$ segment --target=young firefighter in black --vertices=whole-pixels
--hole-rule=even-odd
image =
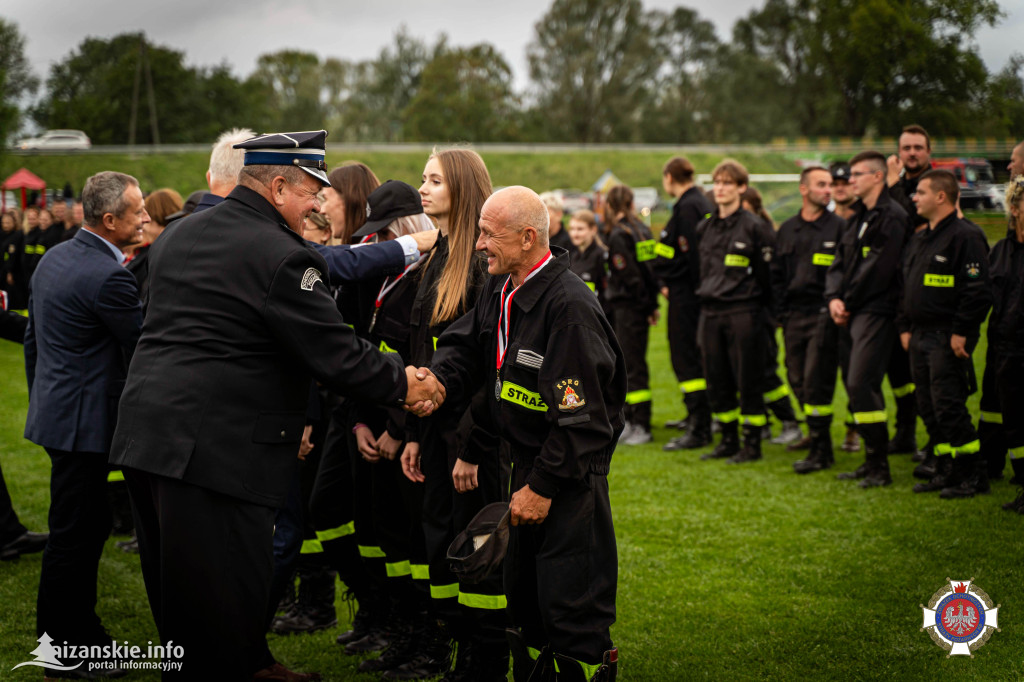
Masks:
[[[773,236],[759,218],[741,208],[740,197],[748,182],[747,170],[735,160],[727,159],[717,165],[712,174],[717,207],[713,214],[698,225],[701,283],[697,291],[701,304],[698,336],[708,383],[708,392],[713,415],[722,425],[722,440],[713,451],[703,455],[702,459],[728,458],[732,464],[760,459],[761,428],[767,423],[764,406],[763,387],[767,322],[771,301],[769,263],[772,256]],[[744,437],[743,449],[739,445],[738,426],[742,420]]]
[[[828,268],[832,263],[846,222],[827,209],[831,196],[832,176],[826,168],[812,167],[802,171],[800,183],[802,206],[799,213],[782,224],[776,236],[776,248],[771,264],[773,290],[779,317],[783,325],[788,379],[806,415],[811,440],[809,456],[793,464],[796,473],[808,473],[830,467],[833,462],[831,437],[832,405],[838,360],[838,330],[829,317],[824,297],[825,279]]]
[[[928,221],[928,227],[911,237],[904,261],[904,286],[898,325],[901,343],[910,355],[912,375],[916,386],[917,406],[927,428],[935,457],[940,459],[935,478],[914,487],[915,493],[942,489],[942,497],[965,497],[988,491],[987,469],[979,455],[980,443],[966,406],[967,397],[974,390],[972,352],[978,340],[979,330],[991,304],[986,241],[982,230],[955,215],[959,189],[955,177],[946,170],[930,170],[921,177],[914,198],[918,214]]]
[[[441,334],[431,367],[453,401],[486,387],[492,421],[512,464],[509,545],[503,568],[509,615],[516,629],[510,632],[515,680],[542,679],[557,666],[559,679],[609,682],[615,678],[617,656],[608,629],[615,619],[617,558],[607,479],[616,439],[623,429],[622,410],[626,388],[624,360],[613,333],[593,294],[568,269],[568,254],[554,256],[547,246],[545,209],[536,194],[524,187],[508,187],[492,195],[481,209],[479,249],[487,255],[489,279],[475,308]]]
[[[896,336],[894,324],[901,277],[900,268],[908,227],[907,213],[884,192],[885,157],[876,151],[861,152],[851,160],[851,187],[859,199],[854,205],[855,212],[840,242],[835,261],[827,273],[825,295],[833,321],[840,326],[849,325],[852,345],[848,379],[848,390],[853,417],[865,445],[866,461],[855,472],[840,474],[839,479],[862,479],[861,487],[888,485],[891,481],[887,457],[888,437],[885,406],[881,385]]]
[[[588,210],[578,210],[571,216],[567,230],[574,248],[569,249],[570,270],[582,279],[585,285],[598,296],[603,309],[606,305],[606,295],[608,259],[608,250],[597,237],[598,229],[595,214]]]
[[[667,332],[671,362],[686,407],[685,434],[669,441],[662,448],[667,451],[702,447],[711,442],[711,413],[703,367],[697,342],[697,328],[700,312],[700,304],[696,294],[700,281],[700,256],[696,231],[697,225],[710,216],[713,208],[701,189],[694,185],[694,168],[686,158],[676,157],[666,163],[663,170],[663,186],[666,192],[676,198],[671,217],[661,233],[660,242],[655,248],[657,259],[652,261],[654,271],[668,292]]]
[[[1005,440],[1017,485],[1024,485],[1024,176],[1018,176],[1009,183],[1006,205],[1011,217],[1012,234],[999,242],[993,247],[990,258],[994,298],[992,314],[989,321],[989,345],[995,347],[996,375],[998,402]],[[1003,505],[1004,509],[1024,514],[1024,487],[1016,499]]]
[[[617,185],[609,191],[605,205],[605,223],[609,228],[608,240],[610,269],[606,292],[616,336],[626,359],[628,391],[626,395],[626,429],[618,442],[624,445],[637,445],[651,442],[651,394],[646,356],[650,327],[658,320],[657,284],[646,261],[653,250],[646,228],[633,213],[633,192],[625,185]]]

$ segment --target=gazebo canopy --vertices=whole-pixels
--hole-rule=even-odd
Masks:
[[[45,190],[46,186],[45,181],[40,178],[26,168],[21,168],[14,173],[0,184],[0,210],[6,210],[6,190],[21,189],[21,206],[23,210],[27,204],[26,190]],[[45,208],[45,192],[42,199]]]

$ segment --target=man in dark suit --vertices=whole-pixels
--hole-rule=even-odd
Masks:
[[[107,459],[116,419],[117,402],[126,377],[125,354],[132,351],[139,336],[142,319],[135,279],[122,266],[122,248],[141,241],[142,227],[149,219],[137,181],[129,175],[103,171],[88,179],[82,191],[86,225],[71,239],[46,252],[29,284],[29,321],[23,341],[30,401],[24,437],[45,448],[52,461],[49,519],[50,537],[43,555],[37,606],[37,634],[47,633],[52,639],[76,645],[111,644],[95,610],[98,563],[111,522],[105,489],[108,470]]]
[[[327,262],[299,236],[303,219],[319,209],[317,194],[327,182],[324,160],[325,131],[261,136],[241,144],[247,153],[238,186],[218,205],[180,220],[153,244],[146,326],[132,360],[110,459],[124,469],[135,507],[143,571],[151,606],[162,640],[184,647],[184,661],[180,679],[265,680],[319,679],[286,670],[271,657],[265,641],[265,613],[272,571],[272,536],[276,508],[282,507],[296,465],[311,377],[342,394],[384,404],[405,405],[420,415],[429,413],[444,397],[434,378],[376,350],[343,322],[325,283]]]

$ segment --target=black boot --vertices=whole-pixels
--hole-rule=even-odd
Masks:
[[[1024,459],[1022,459],[1011,457],[1010,460],[1013,475],[1008,483],[1020,486],[1024,486]]]
[[[866,446],[866,455],[867,471],[865,477],[857,484],[862,488],[880,487],[890,485],[892,480],[889,468],[887,455],[883,445],[876,448]]]
[[[378,603],[370,605],[369,623],[366,634],[360,638],[350,640],[343,645],[345,653],[351,655],[357,655],[379,651],[386,649],[404,626],[404,619],[390,599],[382,598]]]
[[[989,422],[983,419],[979,421],[977,430],[981,448],[982,457],[986,462],[989,481],[1002,479],[1007,457],[1007,452],[1004,433],[1002,424]]]
[[[975,495],[988,493],[990,489],[987,473],[987,463],[976,453],[962,453],[954,458],[954,470],[960,469],[962,473],[957,484],[944,488],[940,493],[940,497],[944,499],[956,499],[970,497]]]
[[[506,633],[512,660],[513,682],[554,682],[556,678],[553,658],[548,646],[543,648],[536,659],[530,656],[529,649],[519,629],[507,629]]]
[[[274,619],[271,625],[271,630],[280,635],[312,632],[336,626],[337,621],[334,603],[336,574],[323,566],[318,566],[307,569],[302,569],[298,571],[300,581],[296,606],[284,615]]]
[[[509,668],[509,646],[507,641],[483,641],[470,635],[457,643],[455,667],[442,678],[440,682],[506,682]]]
[[[687,418],[688,424],[685,434],[671,440],[663,446],[663,451],[671,451],[685,449],[694,449],[703,447],[711,443],[711,419],[709,413],[694,412]]]
[[[446,629],[440,621],[427,616],[423,627],[415,638],[415,652],[409,660],[398,666],[385,671],[381,678],[387,680],[414,680],[434,678],[449,671],[452,665],[452,641],[448,635]]]
[[[731,464],[737,464],[750,462],[762,459],[761,446],[761,427],[746,425],[743,428],[743,445],[739,452],[728,458],[727,462]]]
[[[896,399],[896,431],[893,437],[888,443],[888,454],[912,454],[917,452],[916,435],[916,428],[917,418],[914,391]]]
[[[720,459],[728,458],[736,454],[740,450],[738,432],[738,425],[736,421],[721,424],[722,438],[719,444],[711,451],[701,456],[701,460]]]
[[[1024,514],[1024,488],[1021,488],[1018,493],[1018,496],[1013,500],[1002,505],[1003,510],[1014,511],[1018,513]]]
[[[389,642],[379,658],[364,660],[358,667],[359,672],[382,672],[397,668],[413,659],[418,651],[421,641],[425,636],[423,615],[409,608],[409,604],[400,604],[397,608],[393,608],[391,622],[387,629],[390,636]],[[346,652],[351,645],[346,645]]]
[[[560,682],[614,682],[617,675],[617,662],[618,652],[616,647],[603,653],[602,661],[592,675],[587,676],[580,662],[574,659],[558,654],[554,654],[554,659],[558,670],[556,679]]]
[[[916,484],[913,488],[913,492],[918,493],[932,492],[942,490],[950,485],[950,477],[953,467],[952,457],[949,455],[940,455],[934,457],[934,475],[926,482]]]
[[[913,470],[912,475],[916,478],[927,481],[934,477],[937,472],[937,467],[938,459],[934,454],[934,449],[930,444],[924,449],[925,455],[924,460]]]
[[[869,469],[867,461],[864,461],[857,469],[852,472],[842,472],[837,475],[837,480],[852,480],[863,479],[867,474]]]
[[[825,430],[813,429],[810,436],[811,440],[810,450],[807,457],[793,464],[794,471],[799,474],[805,474],[823,470],[831,467],[834,461],[831,439],[829,432]]]

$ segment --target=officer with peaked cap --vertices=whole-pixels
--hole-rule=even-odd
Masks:
[[[427,414],[444,398],[433,377],[376,351],[343,322],[325,283],[327,263],[298,235],[304,218],[319,209],[317,193],[327,182],[324,155],[325,131],[258,136],[237,146],[247,150],[238,185],[221,204],[182,219],[155,244],[151,253],[150,300],[146,323],[128,374],[110,459],[124,470],[135,506],[143,572],[152,611],[163,643],[183,647],[183,669],[164,673],[164,679],[275,680],[320,679],[291,672],[273,660],[263,636],[272,565],[272,536],[276,508],[282,506],[296,464],[310,382],[313,378],[340,393],[387,405],[403,405],[419,414]]]

